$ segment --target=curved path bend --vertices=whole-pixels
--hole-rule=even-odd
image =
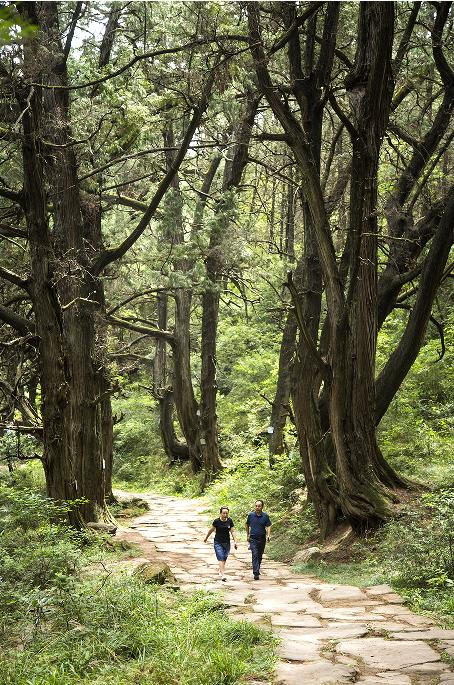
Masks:
[[[442,630],[426,618],[415,614],[405,607],[401,598],[385,585],[361,589],[357,587],[325,583],[310,576],[293,574],[288,565],[263,558],[261,580],[253,582],[249,552],[243,542],[236,553],[233,549],[227,564],[228,581],[224,583],[218,579],[217,564],[211,544],[202,542],[213,517],[206,513],[206,505],[202,501],[168,496],[139,494],[150,505],[150,511],[135,520],[130,527],[155,546],[161,559],[168,563],[183,590],[199,587],[209,590],[222,591],[229,613],[236,618],[271,626],[281,641],[274,685],[335,685],[349,683],[370,685],[454,685],[454,630]]]

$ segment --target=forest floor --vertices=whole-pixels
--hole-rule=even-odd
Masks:
[[[140,544],[144,558],[158,558],[170,566],[182,591],[201,589],[222,592],[227,611],[236,619],[242,619],[271,627],[280,640],[279,657],[274,680],[274,685],[330,685],[348,683],[369,685],[454,685],[454,630],[442,630],[425,617],[414,614],[404,605],[404,601],[387,584],[363,589],[353,586],[326,583],[312,576],[292,573],[290,565],[263,558],[261,581],[252,580],[250,553],[245,543],[240,543],[237,551],[232,551],[227,563],[227,582],[220,581],[212,545],[202,542],[211,521],[206,512],[206,503],[200,500],[140,493],[140,497],[148,502],[150,511],[132,521],[129,528],[119,531],[119,536]]]

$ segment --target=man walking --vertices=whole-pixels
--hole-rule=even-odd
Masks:
[[[271,521],[267,513],[263,511],[264,501],[259,499],[255,503],[255,511],[249,513],[247,519],[246,524],[247,540],[250,545],[250,549],[252,554],[252,561],[254,580],[260,580],[260,567],[266,543],[270,541]]]

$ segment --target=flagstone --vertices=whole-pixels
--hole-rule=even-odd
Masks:
[[[281,663],[277,665],[275,680],[275,685],[302,685],[307,683],[309,685],[331,685],[335,684],[351,683],[355,673],[355,668],[339,664],[334,665],[329,661],[322,659],[317,662],[311,662],[302,664],[288,663]]]
[[[454,640],[454,630],[446,630],[438,628],[431,628],[425,631],[407,632],[401,633],[399,632],[393,633],[390,637],[397,639],[412,640],[417,640],[421,639],[426,640],[441,640],[443,639]]]
[[[343,640],[336,647],[337,652],[351,655],[362,659],[367,666],[391,670],[406,669],[413,666],[439,661],[439,655],[428,645],[421,641],[394,641],[381,638],[366,638],[362,639]]]
[[[342,601],[357,601],[366,599],[365,593],[359,588],[352,586],[337,586],[337,587],[326,589],[322,589],[319,593],[319,599],[322,604],[324,603]]]
[[[279,648],[279,655],[284,659],[291,661],[316,661],[321,658],[320,651],[322,644],[317,642],[299,641],[297,640],[287,639],[282,641],[282,643]]]
[[[317,628],[296,628],[290,629],[286,628],[278,629],[278,634],[284,638],[296,639],[306,641],[335,640],[339,640],[349,638],[358,638],[368,634],[368,627],[359,625],[345,623],[347,624],[339,624],[332,626]]]
[[[273,614],[271,618],[271,622],[273,626],[303,627],[321,627],[321,622],[316,617],[309,615],[303,615],[292,613],[284,613],[280,614]]]

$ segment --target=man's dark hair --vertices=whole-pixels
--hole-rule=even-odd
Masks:
[[[263,509],[264,504],[264,501],[261,499],[256,499],[255,502],[257,502],[257,501],[261,503]]]
[[[229,511],[229,507],[225,506],[221,506],[223,507],[220,507],[220,509],[219,513],[222,513],[223,510],[225,510]]]

